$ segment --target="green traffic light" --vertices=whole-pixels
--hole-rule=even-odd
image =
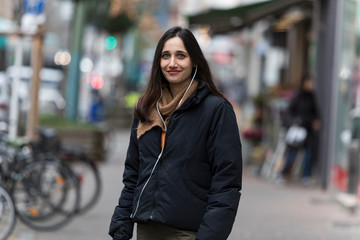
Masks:
[[[115,37],[114,36],[110,36],[106,38],[105,45],[106,50],[112,50],[116,47],[117,43],[117,41]]]

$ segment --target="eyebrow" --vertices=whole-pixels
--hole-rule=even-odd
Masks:
[[[185,51],[181,50],[177,50],[176,53],[182,53],[189,54]],[[164,51],[161,52],[163,53],[168,53],[171,51],[166,50]]]

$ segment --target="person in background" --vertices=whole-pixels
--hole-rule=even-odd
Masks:
[[[105,105],[100,93],[99,93],[98,90],[94,91],[93,90],[92,98],[93,98],[90,106],[88,118],[90,122],[97,123],[104,121],[105,113]]]
[[[287,149],[284,164],[276,182],[282,184],[284,181],[284,177],[289,171],[300,149],[304,151],[302,179],[302,184],[305,186],[309,186],[312,166],[313,166],[315,137],[320,127],[319,113],[314,92],[314,82],[313,78],[309,73],[305,73],[302,77],[299,88],[290,102],[287,111],[289,122],[289,126],[294,123],[298,124],[306,129],[307,135],[304,144],[299,147],[287,146]]]
[[[159,41],[156,48],[149,82],[147,87],[135,106],[133,122],[123,177],[124,186],[110,223],[109,233],[114,240],[132,239],[134,223],[137,223],[137,240],[167,240],[178,239],[225,240],[229,236],[237,212],[242,184],[242,151],[238,127],[233,108],[214,84],[208,64],[195,37],[188,29],[174,27],[166,31]]]

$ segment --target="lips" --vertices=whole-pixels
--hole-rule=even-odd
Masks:
[[[169,72],[167,73],[171,75],[175,75],[181,72],[177,70],[170,70],[166,72]]]

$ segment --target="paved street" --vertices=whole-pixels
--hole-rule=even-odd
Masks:
[[[271,182],[253,176],[246,168],[244,173],[242,197],[236,221],[229,240],[322,240],[360,240],[360,212],[352,215],[335,201],[334,194],[314,188],[306,189],[297,184],[281,187],[277,187]],[[17,221],[17,226],[10,240],[59,240],[65,239],[69,240],[110,239],[107,233],[109,222],[121,188],[121,177],[123,169],[123,162],[128,141],[128,131],[121,131],[112,134],[109,139],[112,144],[107,148],[109,152],[107,161],[100,165],[103,181],[103,191],[99,203],[91,210],[83,216],[79,216],[64,228],[54,232],[35,232]]]

